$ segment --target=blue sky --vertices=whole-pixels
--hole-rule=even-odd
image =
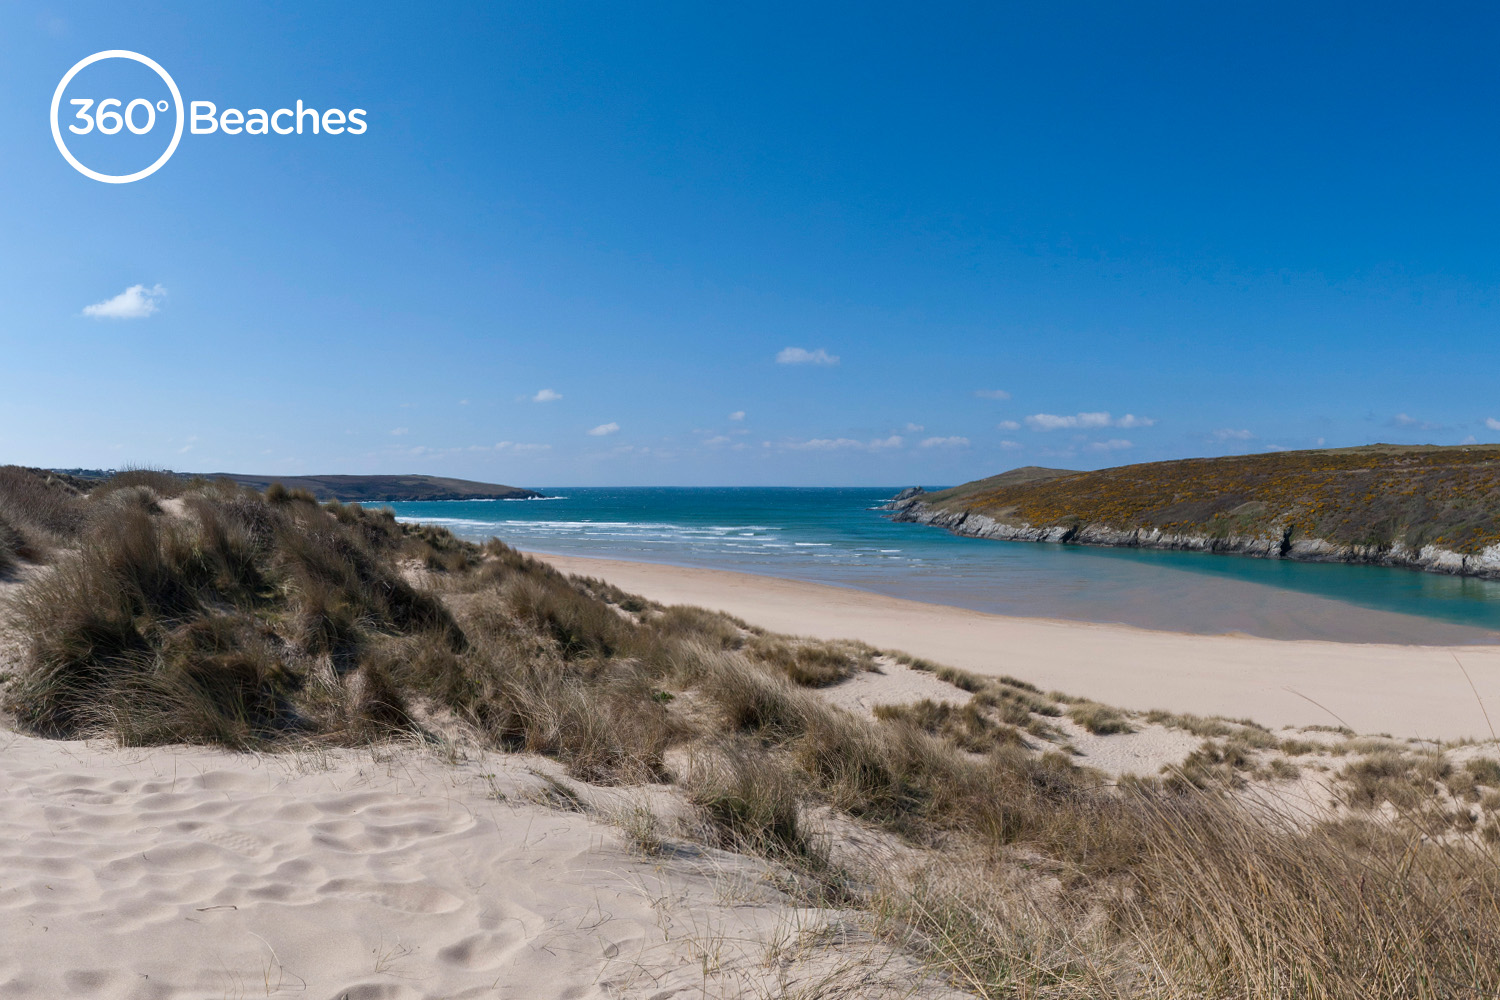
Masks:
[[[11,0],[0,11],[0,461],[62,467],[150,464],[187,470],[280,473],[423,472],[521,484],[944,484],[1028,463],[1078,467],[1325,443],[1500,441],[1494,365],[1500,281],[1500,22],[1482,7],[1425,7],[1419,16],[1377,6],[1114,4],[891,6],[564,4],[43,4]],[[61,74],[82,57],[111,47],[137,50],[167,67],[186,98],[232,107],[366,108],[365,135],[188,135],[160,172],[132,185],[101,185],[73,171],[51,142],[47,107]],[[73,86],[142,87],[141,79],[105,65]],[[94,136],[91,155],[129,159],[136,148]]]

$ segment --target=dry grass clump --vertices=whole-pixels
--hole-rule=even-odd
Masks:
[[[1500,788],[1500,762],[1492,758],[1479,757],[1470,759],[1465,763],[1464,768],[1477,784]]]
[[[815,688],[826,687],[840,682],[859,672],[875,668],[875,651],[862,643],[846,642],[801,642],[759,634],[749,641],[749,647],[755,658],[778,669],[799,686]]]
[[[1085,701],[1072,704],[1066,710],[1067,716],[1093,734],[1102,735],[1133,732],[1133,728],[1121,712],[1114,708],[1090,701]]]
[[[90,501],[97,501],[117,490],[137,488],[145,489],[162,498],[173,498],[183,495],[192,485],[201,485],[202,480],[195,481],[186,476],[173,473],[169,471],[149,468],[126,468],[88,490]]]
[[[187,518],[165,518],[145,487],[132,484],[89,497],[81,548],[21,590],[12,626],[27,643],[27,668],[6,696],[22,725],[50,736],[75,736],[103,728],[127,743],[210,742],[242,747],[290,733],[378,726],[401,713],[388,684],[364,666],[365,654],[387,636],[425,634],[452,644],[457,632],[442,604],[402,582],[362,537],[310,502],[274,508],[254,493],[215,485],[188,496]],[[347,709],[358,702],[375,714],[352,721]]]
[[[1014,725],[996,722],[973,700],[960,708],[946,702],[923,701],[907,705],[877,705],[873,711],[876,718],[886,721],[899,721],[915,727],[927,733],[944,737],[959,748],[971,753],[986,753],[998,746],[1008,745],[1027,746],[1025,739]]]
[[[1417,757],[1390,750],[1381,750],[1349,763],[1338,775],[1344,782],[1343,798],[1351,808],[1369,810],[1389,803],[1398,811],[1410,813],[1429,803],[1438,789],[1437,783],[1450,774],[1450,765],[1440,758]]]
[[[801,820],[801,801],[806,785],[774,757],[730,745],[710,754],[699,754],[686,778],[685,787],[690,802],[697,808],[722,847],[774,857],[822,860],[822,854],[809,839]]]
[[[84,508],[79,489],[66,478],[41,470],[9,465],[0,467],[0,574],[11,572],[22,562],[44,563],[54,549],[71,541],[83,526]]]

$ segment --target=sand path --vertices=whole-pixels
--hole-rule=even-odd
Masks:
[[[693,604],[723,610],[770,630],[826,638],[855,638],[980,673],[1012,675],[1038,685],[1137,710],[1154,709],[1249,718],[1274,727],[1345,723],[1358,732],[1441,739],[1492,737],[1484,710],[1500,725],[1500,646],[1434,647],[1275,640],[1241,636],[1207,636],[1043,619],[1014,618],[894,598],[851,589],[732,572],[576,557],[539,556],[564,571],[600,578],[659,602]],[[1462,662],[1483,700],[1483,709],[1458,662]]]

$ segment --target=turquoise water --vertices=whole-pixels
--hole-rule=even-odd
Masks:
[[[392,503],[400,519],[444,525],[463,537],[480,540],[495,536],[518,548],[540,552],[723,569],[847,586],[901,597],[1002,614],[1130,624],[1149,628],[1208,633],[1241,632],[1268,637],[1404,643],[1468,643],[1500,641],[1500,583],[1373,567],[1297,563],[1230,556],[1001,542],[957,537],[939,529],[893,522],[876,508],[897,490],[886,488],[555,488],[547,500]]]

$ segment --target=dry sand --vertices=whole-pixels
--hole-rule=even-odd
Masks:
[[[1163,708],[1178,712],[1248,718],[1272,727],[1345,724],[1358,732],[1433,739],[1491,738],[1484,710],[1500,724],[1500,646],[1431,647],[1274,640],[1241,636],[1207,636],[1053,620],[1006,617],[889,597],[851,589],[731,572],[577,557],[538,556],[566,572],[601,578],[627,590],[667,604],[692,604],[723,610],[769,630],[825,638],[855,638],[979,673],[1011,675],[1041,686],[1140,711]],[[1478,701],[1460,661],[1483,700]]]
[[[547,762],[513,755],[454,762],[412,749],[269,755],[223,753],[199,748],[118,749],[108,744],[41,740],[0,731],[0,997],[13,998],[95,997],[172,1000],[295,995],[324,1000],[401,1000],[405,998],[780,997],[832,977],[858,996],[914,995],[950,995],[922,978],[912,962],[857,932],[847,914],[800,906],[771,885],[767,865],[741,856],[684,847],[654,858],[626,849],[619,830],[597,818],[531,801]],[[651,790],[633,790],[600,808],[620,810]]]

